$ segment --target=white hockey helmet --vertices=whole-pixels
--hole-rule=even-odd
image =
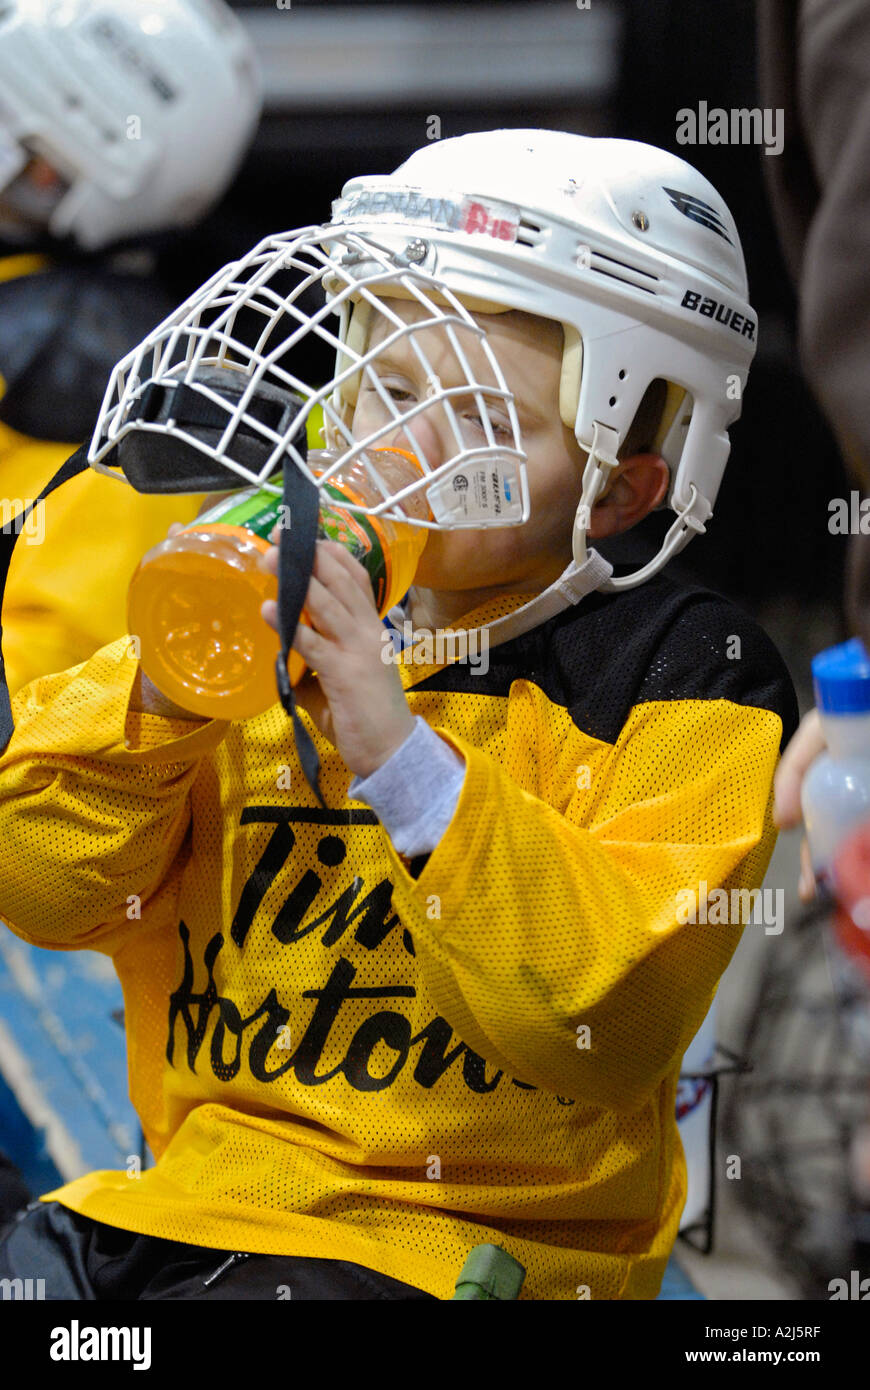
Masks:
[[[546,130],[506,129],[435,141],[416,152],[390,175],[352,178],[334,204],[331,226],[348,228],[404,251],[409,260],[443,280],[471,312],[524,311],[562,323],[565,335],[559,406],[561,416],[589,457],[574,527],[574,563],[548,592],[551,610],[583,595],[570,581],[587,559],[585,535],[590,509],[603,489],[647,388],[658,378],[669,383],[665,407],[653,447],[670,466],[667,502],[678,515],[655,559],[629,576],[605,578],[594,587],[615,588],[637,585],[658,571],[710,518],[729,452],[728,426],[738,418],[748,372],[756,347],[757,319],[749,303],[745,263],[733,217],[713,186],[683,159],[644,143]],[[542,620],[540,598],[523,609],[524,622],[506,621],[514,631]]]
[[[321,488],[342,463],[404,430],[425,472],[419,483],[397,494],[374,478],[383,500],[370,510],[399,519],[412,492],[423,491],[433,516],[413,522],[444,529],[523,523],[530,513],[525,459],[513,399],[495,359],[486,378],[474,379],[459,342],[460,329],[482,332],[470,315],[516,309],[557,321],[565,331],[558,411],[588,457],[573,526],[571,563],[554,583],[520,608],[486,626],[491,646],[521,634],[597,590],[635,586],[655,574],[710,518],[729,450],[728,427],[737,417],[757,337],[739,239],[731,215],[711,185],[684,161],[647,144],[538,130],[501,130],[436,142],[413,154],[393,175],[354,179],[345,186],[329,223],[271,237],[210,280],[115,368],[88,454],[90,465],[149,492],[218,487],[228,471],[249,482],[263,482],[289,457]],[[648,386],[661,378],[669,387],[654,447],[670,466],[667,502],[677,515],[656,557],[634,573],[614,578],[611,564],[585,543],[590,511],[606,485]],[[428,373],[427,398],[399,412],[377,385],[377,355],[405,336]],[[483,420],[493,400],[500,399],[512,426],[508,448],[496,441],[487,423],[486,437],[471,448],[449,404],[473,394]],[[433,406],[445,409],[453,427],[453,455],[433,467],[413,436],[413,417]],[[315,407],[321,406],[335,464],[315,479],[294,441]],[[437,322],[453,344],[460,385],[446,389],[431,370],[419,338]],[[365,440],[353,437],[353,397],[363,377],[383,398],[385,424]],[[336,351],[332,380],[315,390],[288,354],[316,341]],[[415,298],[424,316],[406,321],[389,304],[396,298]],[[245,313],[260,324],[252,340],[237,329]],[[373,349],[371,326],[380,318],[388,327]],[[469,476],[476,477],[476,510],[468,510]],[[327,301],[310,311],[306,295],[324,293]]]
[[[255,130],[261,107],[261,84],[251,44],[239,20],[222,0],[0,0],[0,202],[15,216],[60,238],[71,235],[84,249],[95,249],[128,237],[192,223],[204,214],[227,187]],[[28,181],[27,167],[37,157],[45,161],[59,177],[45,197]]]

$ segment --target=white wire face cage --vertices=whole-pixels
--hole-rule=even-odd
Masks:
[[[379,501],[348,503],[345,510],[442,530],[523,524],[530,514],[526,461],[514,398],[484,330],[443,281],[414,264],[414,242],[399,253],[350,228],[323,224],[267,238],[243,258],[219,271],[114,368],[87,457],[96,471],[131,483],[123,471],[125,439],[147,453],[134,486],[145,492],[194,492],[260,486],[281,496],[280,472],[289,458],[321,491],[336,474],[359,458]],[[420,479],[393,490],[376,469],[379,447],[411,451],[420,464]],[[308,465],[305,438],[309,417],[320,406],[328,456],[319,456],[316,476]],[[201,457],[195,486],[167,465],[167,445]],[[163,465],[148,472],[147,450],[162,441]],[[389,377],[400,372],[402,390],[386,384],[385,355],[390,357]],[[368,411],[355,409],[361,391],[367,391]],[[326,382],[312,386],[318,362]]]

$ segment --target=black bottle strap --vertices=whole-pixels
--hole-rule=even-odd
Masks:
[[[297,751],[306,779],[323,809],[328,809],[319,787],[319,759],[314,745],[298,714],[288,671],[290,648],[305,601],[314,564],[319,516],[320,494],[318,487],[287,459],[283,473],[283,502],[290,524],[280,531],[278,613],[281,653],[276,662],[276,675],[279,697],[285,712],[292,719]],[[304,436],[296,441],[296,447],[307,454]]]
[[[11,522],[9,531],[4,527],[0,534],[0,622],[2,622],[2,607],[9,570],[15,545],[25,520],[56,488],[71,478],[83,472],[88,467],[86,447],[82,446],[60,467],[35,500]],[[0,626],[0,752],[6,749],[14,729],[10,697],[6,676],[5,663],[2,653],[2,626]]]

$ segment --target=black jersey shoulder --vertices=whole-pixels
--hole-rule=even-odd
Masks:
[[[116,271],[96,260],[60,265],[0,282],[0,373],[6,386],[0,402],[0,420],[21,434],[41,440],[74,443],[91,436],[112,369],[172,310],[172,303],[152,277]]]
[[[772,641],[758,624],[733,603],[707,588],[677,584],[662,574],[635,588],[613,593],[595,593],[530,632],[489,650],[487,673],[467,659],[440,670],[411,688],[507,696],[515,679],[533,680],[551,701],[567,709],[578,728],[601,741],[614,743],[634,706],[650,701],[720,699],[775,712],[783,723],[783,745],[798,726],[798,708],[791,677]]]

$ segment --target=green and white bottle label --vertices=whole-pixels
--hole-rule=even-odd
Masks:
[[[371,518],[326,505],[321,499],[317,539],[328,539],[340,542],[369,574],[376,605],[380,610],[387,597],[388,565],[378,528]],[[223,525],[242,527],[266,541],[276,525],[285,524],[290,530],[292,518],[286,517],[282,495],[256,486],[227,497],[196,519],[190,527],[202,528],[217,522]],[[325,492],[339,504],[346,503],[347,499],[338,487],[328,483],[321,486],[321,498]],[[280,476],[273,481],[280,488]]]

